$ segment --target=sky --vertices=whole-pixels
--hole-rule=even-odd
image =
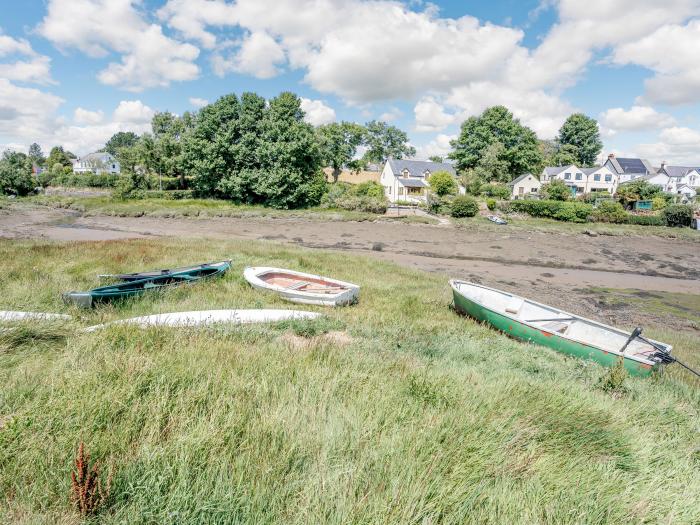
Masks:
[[[429,3],[417,0],[77,0],[0,0],[0,148],[26,149],[34,141],[46,151],[59,144],[79,155],[98,149],[117,131],[148,132],[151,116],[160,111],[182,112],[195,110],[225,94],[253,91],[270,98],[285,90],[299,94],[308,121],[314,125],[343,120],[363,122],[374,119],[385,120],[405,130],[417,151],[416,158],[447,154],[462,121],[492,105],[503,104],[543,139],[552,139],[568,115],[579,111],[599,120],[605,155],[638,156],[660,163],[700,166],[700,0],[446,0]]]

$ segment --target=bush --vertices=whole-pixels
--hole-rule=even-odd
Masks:
[[[24,196],[35,190],[36,183],[32,174],[32,164],[30,159],[25,154],[10,150],[6,150],[3,154],[0,160],[0,194]]]
[[[91,173],[77,174],[72,173],[68,174],[62,173],[56,174],[52,171],[50,175],[46,177],[46,185],[56,186],[79,187],[110,188],[116,187],[121,177],[120,175],[106,174],[95,174]]]
[[[511,211],[527,213],[534,217],[550,218],[563,221],[571,222],[584,223],[588,221],[593,209],[591,205],[580,202],[568,202],[552,200],[517,200],[509,203]]]
[[[505,200],[510,198],[511,194],[511,190],[509,186],[505,184],[499,184],[494,183],[490,184],[487,184],[481,187],[481,193],[488,197],[493,197],[497,199]]]
[[[571,189],[560,179],[554,179],[550,182],[542,185],[540,191],[541,194],[545,199],[557,201],[566,201],[570,199],[571,195]]]
[[[666,221],[663,216],[657,215],[642,215],[628,214],[626,223],[630,224],[648,226],[666,226]]]
[[[384,187],[378,183],[370,180],[356,185],[352,186],[350,190],[354,195],[361,196],[373,197],[379,199],[384,199],[385,195],[384,191]]]
[[[656,211],[664,209],[667,205],[667,200],[665,197],[661,196],[657,196],[657,197],[652,198],[652,209]]]
[[[386,213],[387,209],[387,203],[385,198],[379,199],[375,197],[367,196],[361,196],[349,195],[336,199],[335,203],[335,207],[346,210],[382,214]]]
[[[692,207],[688,205],[669,205],[661,213],[663,218],[665,221],[667,226],[674,227],[688,227],[691,225],[692,215]]]
[[[429,177],[428,183],[429,182],[431,190],[436,194],[441,197],[448,195],[455,194],[457,190],[457,184],[455,179],[448,171],[437,171]]]
[[[136,172],[123,174],[120,178],[113,192],[114,197],[122,199],[141,199],[146,197],[146,192],[149,188],[149,180],[147,176]]]
[[[176,200],[191,199],[195,197],[193,190],[170,190],[166,191],[154,190],[143,191],[143,198],[159,198],[169,200]]]
[[[486,200],[486,202],[487,208],[492,211],[495,210],[496,206],[496,202],[494,199],[490,198]]]
[[[628,215],[623,206],[618,202],[606,200],[599,203],[598,207],[593,212],[593,217],[597,222],[619,223],[623,223],[627,222],[627,217]]]
[[[475,216],[478,212],[479,206],[475,198],[465,195],[461,195],[454,198],[450,206],[452,217],[458,218]]]

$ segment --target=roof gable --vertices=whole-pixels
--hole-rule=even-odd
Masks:
[[[539,179],[532,174],[530,173],[524,173],[510,182],[510,185],[514,185],[528,177],[533,177],[539,183]]]

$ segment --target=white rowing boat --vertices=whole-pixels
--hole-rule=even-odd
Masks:
[[[249,267],[244,270],[244,277],[254,288],[271,291],[276,293],[286,300],[298,303],[327,306],[342,306],[352,304],[358,300],[360,286],[326,277],[273,267]]]
[[[50,313],[17,311],[0,311],[0,321],[9,322],[27,320],[67,320],[71,319],[71,315]]]
[[[84,329],[84,332],[92,332],[113,325],[120,325],[127,324],[142,327],[159,326],[184,327],[205,326],[224,323],[233,324],[271,323],[289,320],[314,319],[322,315],[315,312],[278,309],[230,309],[228,310],[214,310],[179,312],[152,315],[119,320],[108,323],[92,326]]]

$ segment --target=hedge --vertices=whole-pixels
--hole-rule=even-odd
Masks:
[[[570,222],[584,223],[588,221],[593,211],[592,205],[580,202],[572,201],[536,200],[518,200],[507,203],[509,211],[526,213],[534,217],[552,218],[552,219]]]
[[[662,216],[658,215],[641,215],[627,214],[627,224],[650,226],[666,226],[666,220]]]
[[[454,198],[450,206],[451,212],[451,216],[456,218],[473,217],[478,213],[479,207],[478,202],[473,197],[466,195],[460,195]]]

